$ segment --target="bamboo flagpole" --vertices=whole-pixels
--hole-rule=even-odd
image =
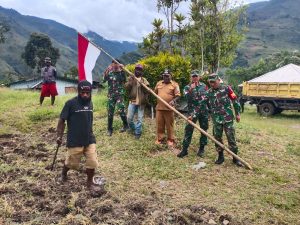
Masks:
[[[253,169],[251,165],[240,157],[234,153],[226,146],[222,143],[217,140],[211,135],[202,129],[196,124],[190,120],[176,109],[170,105],[164,100],[159,96],[150,88],[143,83],[139,82],[137,78],[136,78],[134,74],[124,67],[122,68],[129,74],[138,82],[148,91],[167,106],[169,109],[173,111],[179,116],[186,121],[203,134],[223,149],[229,154],[233,157],[238,160],[249,169],[251,170]],[[101,51],[111,58],[113,61],[120,65],[121,65],[117,60],[102,48],[96,45],[96,44],[89,40],[89,42],[99,49]],[[84,36],[84,35],[80,33],[80,34],[88,40],[88,38]]]

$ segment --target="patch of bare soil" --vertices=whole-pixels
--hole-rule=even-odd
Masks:
[[[131,199],[125,202],[118,199],[117,194],[99,190],[95,192],[91,192],[85,188],[86,176],[84,172],[71,172],[66,183],[61,184],[58,179],[63,164],[60,160],[53,172],[46,170],[40,166],[36,166],[36,163],[43,161],[51,163],[53,155],[53,149],[49,149],[50,143],[55,140],[55,130],[50,129],[41,135],[49,142],[41,142],[37,144],[31,140],[20,135],[9,134],[0,136],[0,163],[4,163],[11,166],[10,171],[0,171],[0,191],[1,199],[5,199],[7,205],[11,208],[10,213],[0,214],[0,222],[4,221],[4,224],[25,224],[67,224],[71,225],[80,224],[126,224],[130,225],[145,224],[225,224],[242,224],[229,215],[223,215],[214,208],[207,207],[200,205],[190,205],[179,208],[165,208],[163,201],[156,196],[142,196],[139,198]]]

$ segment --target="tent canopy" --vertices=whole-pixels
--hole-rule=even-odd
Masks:
[[[287,65],[275,70],[253,79],[248,81],[250,83],[296,83],[300,83],[300,66],[298,66],[294,64],[289,64]]]

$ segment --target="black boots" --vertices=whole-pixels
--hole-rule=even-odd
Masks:
[[[113,127],[113,116],[112,118],[108,117],[108,125],[107,134],[108,136],[112,136],[113,129],[112,125]]]
[[[177,157],[182,158],[188,155],[188,153],[187,149],[185,149],[183,148],[181,152],[177,155]]]
[[[224,161],[224,153],[223,151],[219,151],[218,154],[219,154],[218,158],[215,162],[215,164],[218,164],[219,165],[223,163]],[[233,162],[236,166],[241,167],[242,167],[242,163],[238,160],[239,159],[233,158]],[[237,154],[237,151],[233,151],[233,153]]]
[[[233,162],[236,166],[241,167],[242,167],[242,163],[238,160],[239,159],[233,158]],[[231,151],[237,155],[238,151],[237,150],[233,150]]]
[[[199,148],[197,155],[200,157],[203,157],[204,155],[205,149],[204,151],[205,146],[203,145],[202,144]],[[177,155],[177,157],[182,158],[188,155],[188,150],[184,148],[183,148],[181,152]]]
[[[129,129],[128,125],[123,125],[123,126],[120,130],[121,133],[125,132]]]
[[[113,130],[113,116],[112,118],[108,117],[108,125],[107,134],[108,136],[112,136]],[[123,122],[123,126],[120,130],[120,132],[124,132],[128,130],[129,128],[127,120],[127,117],[125,116],[121,116],[121,118]]]
[[[204,151],[205,145],[200,145],[197,155],[202,158],[203,158],[205,150]]]
[[[215,162],[215,164],[218,164],[219,165],[223,163],[224,161],[224,152],[223,151],[219,151],[218,154],[218,158]]]
[[[120,130],[121,134],[123,132],[126,132],[129,128],[127,120],[127,117],[125,116],[121,116],[121,118],[123,122],[123,126]]]
[[[236,166],[241,167],[242,167],[242,163],[238,160],[239,159],[233,158],[233,162]]]

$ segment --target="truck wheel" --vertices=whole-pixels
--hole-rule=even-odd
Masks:
[[[269,103],[264,103],[260,105],[260,114],[263,116],[269,116],[274,115],[275,111],[275,106],[274,108],[273,104]]]

